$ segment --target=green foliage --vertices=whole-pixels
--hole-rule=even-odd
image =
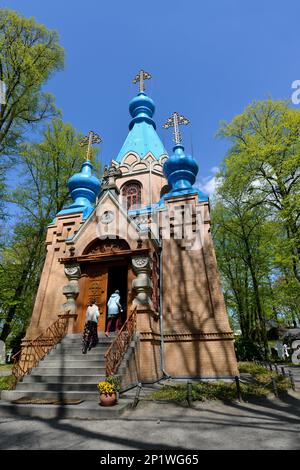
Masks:
[[[18,185],[12,193],[7,197],[8,201],[15,204],[22,209],[27,216],[33,221],[38,221],[45,231],[48,224],[69,200],[69,192],[66,182],[75,172],[79,171],[85,156],[85,149],[78,145],[83,136],[75,131],[71,124],[66,124],[62,120],[55,118],[45,128],[42,135],[43,139],[41,143],[25,143],[20,146],[20,157],[18,160],[18,165],[20,169],[20,173],[19,177],[23,180],[23,185]],[[95,165],[95,153],[92,158]]]
[[[222,173],[224,178],[222,186],[222,191],[239,194],[246,203],[250,203],[254,207],[263,206],[269,210],[269,217],[278,222],[282,230],[282,236],[280,242],[280,248],[277,252],[278,262],[290,268],[292,274],[300,281],[299,268],[300,246],[300,230],[299,226],[300,206],[300,111],[296,109],[290,109],[285,102],[268,100],[253,103],[240,115],[234,118],[231,123],[224,123],[218,134],[231,140],[233,144],[223,166]]]
[[[54,104],[52,95],[41,91],[43,85],[55,71],[62,69],[64,61],[64,52],[58,41],[57,32],[49,30],[43,25],[36,22],[34,18],[26,18],[8,9],[0,8],[0,79],[6,84],[6,102],[0,106],[0,153],[8,154],[15,151],[27,127],[57,113]]]
[[[192,399],[195,401],[206,401],[219,400],[225,402],[235,400],[237,399],[237,394],[235,384],[221,381],[217,382],[202,382],[197,384],[193,384],[192,391]],[[171,386],[163,386],[160,390],[153,392],[148,396],[147,395],[146,400],[163,401],[168,401],[178,403],[184,403],[187,399],[187,391],[185,385],[175,385]],[[244,400],[266,397],[273,391],[270,385],[266,386],[263,384],[255,384],[241,384],[241,392]],[[288,387],[288,383],[282,384],[279,389],[284,392]]]
[[[183,385],[175,385],[177,386],[169,385],[165,385],[159,390],[153,392],[147,396],[146,395],[146,399],[151,400],[163,400],[171,401],[179,403],[185,401],[187,396],[187,389],[186,385],[181,384]]]
[[[118,375],[109,375],[111,376],[100,375],[99,382],[102,381],[108,382],[109,384],[113,385],[116,391],[119,392],[121,388],[121,377]]]
[[[273,392],[272,377],[276,379],[278,391],[282,393],[286,392],[290,387],[290,383],[288,378],[284,376],[278,375],[274,372],[269,371],[265,368],[257,365],[253,362],[243,362],[238,364],[240,373],[247,373],[253,376],[253,382],[245,383],[240,384],[242,396],[245,401],[253,399],[266,397]],[[195,401],[217,400],[224,401],[231,401],[237,399],[237,394],[236,387],[234,382],[219,381],[211,381],[192,383],[192,399]],[[169,401],[177,403],[183,403],[187,401],[187,388],[186,384],[175,384],[173,385],[163,385],[161,389],[157,390],[146,396],[145,400],[164,401]]]
[[[255,363],[256,362],[247,362],[239,361],[238,366],[239,372],[242,373],[247,373],[252,375],[257,379],[261,378],[261,377],[266,375],[268,376],[272,376],[272,375],[271,371],[269,371],[264,367]]]
[[[254,342],[250,339],[242,337],[241,337],[237,339],[236,339],[234,344],[237,358],[238,361],[245,361],[262,360],[264,357],[264,353],[260,345]]]
[[[0,372],[3,371],[9,370],[12,369],[12,364],[0,364]]]
[[[84,158],[84,149],[78,145],[82,137],[70,124],[65,124],[61,120],[55,119],[47,125],[43,133],[43,139],[41,143],[24,143],[21,148],[18,164],[20,175],[19,183],[16,188],[6,195],[6,200],[16,206],[19,216],[19,220],[10,234],[9,240],[0,251],[0,315],[1,339],[5,340],[12,331],[13,336],[24,335],[28,320],[32,312],[33,304],[46,252],[44,244],[48,224],[53,220],[56,214],[69,200],[69,193],[66,183],[70,176],[79,171]]]
[[[272,318],[281,323],[300,318],[300,198],[300,111],[289,108],[285,102],[268,100],[253,103],[240,115],[235,117],[230,123],[223,123],[218,135],[230,140],[232,145],[218,175],[217,193],[212,213],[212,230],[227,306],[234,323],[238,322],[244,338],[263,347],[267,352],[266,329],[266,320]]]
[[[14,388],[16,384],[16,378],[12,375],[8,376],[0,377],[0,391],[3,390],[9,390]]]

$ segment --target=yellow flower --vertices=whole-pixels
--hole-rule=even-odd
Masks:
[[[103,393],[107,395],[111,395],[111,394],[115,393],[115,386],[112,384],[108,382],[104,381],[98,383],[97,387],[100,393]]]

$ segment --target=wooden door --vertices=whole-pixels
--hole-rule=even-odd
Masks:
[[[95,298],[100,314],[100,318],[98,322],[98,331],[105,331],[106,316],[107,294],[108,272],[108,268],[96,263],[91,264],[87,265],[84,271],[80,284],[80,293],[77,304],[78,308],[78,318],[76,322],[75,329],[76,332],[80,332],[84,329],[86,314],[86,310],[89,303]]]

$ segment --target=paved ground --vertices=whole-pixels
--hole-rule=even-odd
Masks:
[[[193,410],[182,406],[141,402],[137,408],[117,419],[96,421],[27,419],[13,418],[0,418],[0,449],[96,449],[100,450],[113,449],[238,449],[300,449],[300,370],[293,370],[297,387],[297,391],[283,400],[264,400],[255,404],[234,402],[230,404],[214,403],[197,404]]]
[[[116,420],[89,421],[71,420],[56,420],[0,418],[0,449],[138,449],[285,449],[300,449],[300,396],[295,394],[284,402],[275,400],[259,404],[233,403],[226,405],[220,403],[198,404],[195,410],[168,404],[142,403],[133,411]]]

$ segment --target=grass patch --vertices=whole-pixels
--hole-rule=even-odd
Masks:
[[[288,377],[276,374],[276,372],[272,372],[263,367],[251,362],[243,362],[238,364],[240,373],[247,373],[252,375],[253,379],[253,383],[241,383],[241,391],[243,399],[247,401],[256,398],[264,398],[274,392],[272,382],[272,378],[276,378],[277,387],[279,393],[285,393],[290,387],[290,381]],[[234,382],[226,382],[220,381],[192,383],[192,400],[197,401],[217,400],[224,401],[231,401],[237,399],[236,387]],[[153,392],[145,397],[146,400],[163,401],[168,401],[178,403],[182,403],[187,401],[187,388],[186,384],[175,384],[173,385],[165,385],[159,390]]]
[[[273,391],[271,380],[275,377],[279,393],[280,392],[284,392],[288,390],[291,386],[289,378],[280,374],[278,374],[274,371],[270,371],[264,367],[252,362],[239,362],[238,366],[240,373],[247,373],[251,374],[254,379],[258,382],[260,386],[265,387],[269,392]]]
[[[0,371],[4,370],[8,370],[12,369],[13,365],[14,364],[1,364],[0,367]]]
[[[200,401],[202,402],[211,400],[231,401],[237,399],[235,384],[219,381],[217,382],[201,382],[192,384],[192,397],[193,401]],[[159,390],[153,392],[146,397],[147,400],[162,401],[168,401],[177,403],[181,403],[187,400],[187,388],[185,384],[177,384],[175,385],[165,385]],[[248,396],[250,395],[248,390],[249,386],[242,386],[242,391]],[[262,391],[257,389],[252,391],[252,394],[262,396]]]
[[[8,390],[13,389],[16,383],[16,378],[12,375],[8,376],[0,377],[0,391],[3,390]]]

